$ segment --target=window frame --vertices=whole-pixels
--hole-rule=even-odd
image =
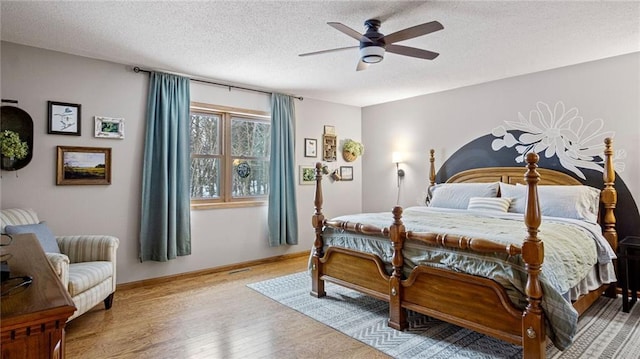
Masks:
[[[222,190],[219,198],[195,199],[191,199],[191,209],[197,209],[224,208],[231,208],[261,206],[267,205],[268,201],[268,195],[237,198],[232,197],[233,157],[231,155],[231,128],[232,118],[238,118],[269,123],[271,123],[270,113],[262,111],[243,109],[197,102],[191,102],[190,107],[190,116],[192,112],[207,114],[212,114],[220,116],[221,140],[220,155],[209,155],[203,156],[209,158],[219,158],[221,165],[220,187]],[[194,157],[191,153],[190,159]]]

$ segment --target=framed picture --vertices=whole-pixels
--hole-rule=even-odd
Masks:
[[[124,118],[114,118],[95,116],[95,137],[100,138],[107,138],[124,139]]]
[[[305,138],[305,149],[304,156],[307,157],[317,157],[317,139]]]
[[[304,185],[310,185],[315,184],[315,167],[313,166],[306,165],[302,165],[298,167],[300,167],[299,178],[299,184]]]
[[[353,179],[353,167],[351,166],[341,166],[340,169],[340,176],[342,181],[352,181]]]
[[[60,102],[48,101],[48,134],[55,134],[72,135],[81,136],[81,105],[79,104],[66,103]]]
[[[57,146],[57,167],[56,185],[100,185],[111,184],[111,148],[85,147],[77,147]]]
[[[324,134],[327,135],[335,135],[335,127],[330,125],[324,125]]]

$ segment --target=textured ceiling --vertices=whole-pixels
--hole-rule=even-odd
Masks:
[[[151,1],[95,1],[73,2],[1,1],[1,40],[137,66],[175,72],[213,80],[358,106],[366,106],[549,69],[640,51],[640,2],[566,1],[509,1],[417,2],[395,1],[224,1],[193,2]],[[359,72],[354,71],[359,57],[357,49],[301,58],[297,54],[339,47],[357,45],[357,41],[328,26],[329,21],[340,22],[360,32],[364,32],[363,21],[369,18],[380,18],[383,22],[380,31],[386,34],[436,19],[444,25],[444,30],[400,43],[437,52],[441,55],[431,62],[387,53],[384,61]]]

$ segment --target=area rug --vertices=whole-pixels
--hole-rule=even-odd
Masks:
[[[402,332],[387,327],[388,303],[364,295],[352,290],[327,282],[325,287],[327,296],[319,299],[310,295],[310,278],[306,271],[248,285],[249,287],[278,302],[396,358],[456,359],[461,358],[522,358],[522,351],[520,347],[450,324],[413,312],[409,312],[409,328]],[[589,358],[637,358],[640,354],[640,305],[634,306],[630,313],[622,313],[621,308],[621,301],[602,297],[580,318],[577,335],[571,347],[561,352],[550,343],[547,347],[547,357],[568,359]]]

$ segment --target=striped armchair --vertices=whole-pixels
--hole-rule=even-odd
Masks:
[[[110,309],[116,287],[116,251],[120,242],[117,237],[102,235],[80,235],[78,236],[55,236],[56,240],[61,253],[45,253],[51,264],[70,294],[77,309],[69,319],[71,320],[86,312],[103,301],[106,309]],[[31,225],[40,223],[35,211],[28,209],[2,209],[0,213],[0,230],[5,234],[5,226]]]

